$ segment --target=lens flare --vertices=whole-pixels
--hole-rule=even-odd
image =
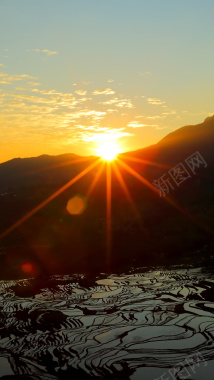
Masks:
[[[69,213],[69,214],[74,215],[81,215],[84,211],[86,207],[86,199],[84,196],[78,195],[69,200],[66,208]]]
[[[23,264],[22,262],[21,269],[22,271],[27,274],[34,274],[35,270],[35,269],[34,265],[30,262],[24,262]]]

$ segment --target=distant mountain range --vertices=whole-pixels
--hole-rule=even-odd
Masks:
[[[56,183],[62,180],[69,180],[73,174],[83,169],[91,162],[97,158],[93,156],[89,157],[87,161],[77,162],[84,158],[74,154],[64,154],[56,156],[42,155],[37,157],[27,158],[15,158],[9,161],[0,164],[0,190],[2,191],[10,186],[12,187],[29,184],[46,183]],[[137,158],[154,161],[158,163],[166,164],[170,167],[177,164],[185,159],[196,151],[200,151],[201,155],[209,162],[209,167],[214,161],[214,116],[205,119],[203,123],[196,125],[186,126],[178,129],[165,137],[156,144],[136,151],[119,155],[122,158],[126,155]],[[152,166],[147,166],[150,172]],[[159,174],[159,168],[154,170]]]
[[[200,151],[201,155],[210,163],[208,164],[213,164],[214,160],[213,148],[214,148],[214,116],[206,118],[204,122],[200,124],[187,126],[182,127],[171,133],[166,136],[156,144],[130,153],[128,154],[135,157],[152,160],[171,166],[175,165],[184,160],[189,156],[195,152]]]
[[[131,267],[135,266],[191,262],[210,257],[213,249],[214,189],[214,116],[206,118],[203,123],[193,126],[185,126],[169,134],[156,144],[140,150],[119,155],[120,159],[149,181],[159,191],[161,196],[149,189],[123,168],[121,172],[138,210],[139,219],[133,214],[116,178],[113,173],[112,194],[112,249],[111,270],[118,271],[127,270]],[[14,231],[0,241],[1,262],[0,277],[20,277],[24,275],[20,269],[22,261],[32,261],[38,274],[47,274],[73,272],[88,272],[93,273],[106,270],[105,264],[106,250],[106,176],[104,172],[93,193],[87,201],[87,208],[81,216],[71,216],[65,208],[70,197],[78,194],[86,195],[89,187],[97,172],[96,168]],[[1,211],[0,234],[59,188],[97,159],[97,157],[84,158],[73,154],[65,154],[58,156],[43,155],[35,158],[15,159],[0,164],[0,207]]]

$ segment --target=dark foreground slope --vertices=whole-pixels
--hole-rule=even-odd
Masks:
[[[214,189],[214,155],[213,151],[214,133],[214,117],[210,117],[201,124],[194,126],[186,126],[168,135],[156,145],[120,156],[122,160],[154,185],[160,183],[160,178],[165,179],[165,194],[154,193],[125,170],[121,168],[121,173],[136,205],[139,215],[136,217],[113,172],[112,175],[112,237],[111,254],[106,255],[106,175],[104,171],[92,195],[87,198],[87,192],[97,172],[96,168],[24,223],[0,241],[1,253],[0,278],[13,278],[26,276],[24,263],[32,263],[30,275],[83,272],[93,273],[107,270],[120,271],[126,270],[133,266],[139,266],[187,262],[194,263],[204,257],[209,258],[212,254],[213,245]],[[0,233],[9,227],[89,165],[97,159],[91,156],[86,162],[76,155],[63,155],[54,157],[47,156],[25,159],[15,159],[0,165],[0,208],[1,212]],[[66,208],[68,200],[76,195],[85,197],[85,211],[80,215],[70,215]]]

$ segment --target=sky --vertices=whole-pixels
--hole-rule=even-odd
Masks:
[[[80,155],[96,154],[100,145],[105,141],[116,142],[121,152],[139,149],[157,142],[170,132],[185,125],[197,124],[214,113],[213,99],[214,77],[214,25],[213,21],[214,7],[214,0],[51,0],[0,0],[0,163],[16,157],[27,157],[45,154],[55,155],[66,153],[74,153]]]

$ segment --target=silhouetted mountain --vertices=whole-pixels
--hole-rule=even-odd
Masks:
[[[186,126],[171,133],[156,144],[140,150],[119,155],[119,158],[156,187],[162,177],[165,181],[165,194],[152,191],[122,167],[119,168],[138,211],[138,218],[134,213],[113,171],[112,174],[112,239],[111,256],[106,260],[106,174],[104,170],[92,194],[87,198],[87,192],[99,168],[95,168],[83,178],[68,189],[11,233],[1,240],[1,277],[22,277],[27,275],[20,270],[23,262],[33,262],[35,275],[43,274],[85,272],[92,273],[109,270],[122,271],[134,266],[188,262],[195,263],[211,256],[214,245],[213,236],[214,203],[213,199],[214,185],[213,175],[214,171],[214,156],[213,152],[214,132],[214,116],[195,126]],[[56,156],[44,155],[36,158],[16,159],[0,164],[0,207],[1,211],[0,234],[87,167],[96,161],[96,157],[84,158],[71,154]],[[66,208],[68,200],[77,194],[85,197],[85,211],[80,215],[70,215]]]
[[[156,144],[133,152],[129,153],[129,155],[139,158],[156,161],[159,163],[165,164],[171,166],[175,165],[184,160],[195,152],[199,151],[205,159],[213,164],[214,160],[213,148],[214,146],[214,114],[213,116],[206,118],[204,122],[197,125],[184,126],[171,133],[166,136]]]
[[[46,185],[44,184],[50,185],[58,183],[62,180],[69,180],[73,174],[77,173],[85,166],[84,161],[81,162],[84,158],[74,154],[63,154],[56,156],[42,155],[37,157],[27,158],[15,158],[9,161],[0,164],[0,191],[5,191],[10,187],[14,188],[19,186]],[[93,161],[93,157],[88,157],[87,162]]]

